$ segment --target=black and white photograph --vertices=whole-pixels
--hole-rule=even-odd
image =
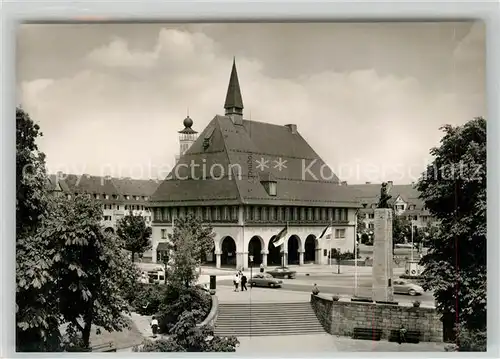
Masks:
[[[479,21],[223,23],[24,23],[18,27],[16,41],[16,255],[15,351],[20,352],[232,352],[243,355],[348,352],[481,352],[487,351],[486,128],[486,25]]]

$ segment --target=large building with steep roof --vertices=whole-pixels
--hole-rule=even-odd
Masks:
[[[153,213],[153,261],[163,261],[165,244],[171,231],[174,218],[191,214],[212,225],[216,234],[213,253],[207,259],[218,267],[225,266],[248,268],[251,255],[255,264],[274,265],[286,264],[323,263],[328,262],[328,249],[333,248],[354,252],[356,215],[359,204],[350,187],[341,185],[337,177],[301,135],[296,125],[292,124],[279,125],[248,120],[243,115],[243,102],[235,63],[233,63],[227,94],[224,106],[225,114],[215,116],[186,151],[181,156],[169,176],[159,185],[150,202]],[[275,247],[273,243],[274,236],[287,226],[286,240],[283,246]],[[318,238],[327,225],[332,225],[323,238]]]
[[[151,225],[152,219],[149,207],[149,203],[151,196],[155,191],[159,184],[157,180],[140,180],[128,178],[121,178],[102,176],[66,174],[59,172],[60,173],[48,175],[47,189],[51,192],[58,195],[64,195],[70,198],[79,194],[88,194],[101,203],[103,208],[103,219],[102,224],[106,230],[112,232],[116,231],[117,222],[131,211],[135,214],[140,214],[144,216],[148,225]],[[152,261],[152,252],[149,251],[143,254],[143,261]]]

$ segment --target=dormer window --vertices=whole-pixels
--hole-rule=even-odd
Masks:
[[[211,138],[214,132],[215,128],[213,127],[211,127],[207,132],[204,137],[203,142],[203,150],[207,150],[210,145],[211,141]]]
[[[269,196],[276,196],[277,194],[277,182],[273,175],[269,173],[265,172],[266,173],[261,173],[259,176],[261,184],[263,185],[265,189]]]
[[[128,200],[130,200],[130,196],[129,195],[125,195],[125,199]]]
[[[268,191],[270,196],[276,196],[277,194],[277,183],[275,182],[269,182],[269,191]]]

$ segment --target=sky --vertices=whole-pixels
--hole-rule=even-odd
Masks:
[[[300,133],[341,179],[350,183],[381,182],[408,183],[416,181],[430,159],[429,149],[439,144],[442,133],[439,128],[446,124],[461,125],[477,116],[486,116],[485,63],[485,26],[479,22],[436,22],[432,23],[409,23],[163,24],[30,24],[19,27],[17,46],[17,101],[41,127],[43,134],[38,147],[47,154],[48,171],[139,178],[164,178],[179,151],[178,133],[188,112],[194,123],[193,128],[200,133],[216,114],[222,114],[233,58],[235,56],[244,106],[244,118],[281,125],[295,123]]]

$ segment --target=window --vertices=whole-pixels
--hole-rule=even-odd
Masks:
[[[237,221],[238,219],[238,207],[236,206],[232,206],[232,213],[231,218],[233,221]]]
[[[261,213],[260,211],[260,207],[254,207],[254,220],[259,221],[261,217],[260,218]]]
[[[203,219],[203,208],[201,207],[197,207],[196,213],[196,217],[201,220]]]
[[[332,208],[328,208],[328,220],[334,220],[333,213],[334,213]]]
[[[321,220],[321,216],[319,207],[314,209],[314,214],[313,219],[317,221]]]
[[[225,221],[229,221],[230,219],[230,213],[229,208],[228,206],[224,206],[223,209],[223,220]]]
[[[109,195],[107,194],[103,194],[103,198],[105,199],[109,199]]]
[[[211,208],[209,207],[205,207],[204,216],[205,221],[211,221]]]
[[[170,208],[164,208],[163,210],[164,214],[163,212],[163,217],[165,221],[171,221],[172,218],[171,217]]]
[[[369,223],[368,228],[370,229],[374,229],[374,223]]]
[[[119,210],[120,210],[120,205],[116,205],[116,209]]]
[[[345,231],[347,230],[343,229],[335,229],[335,238],[338,239],[344,239],[345,237]]]
[[[371,212],[368,216],[369,219],[374,219],[374,214],[372,213]]]
[[[128,195],[126,195],[124,196],[126,200],[129,200],[130,198],[130,196]]]
[[[128,205],[125,205],[125,210],[128,210]]]
[[[341,220],[343,221],[347,221],[348,219],[348,209],[346,208],[344,208],[341,213],[342,213],[342,217]]]
[[[253,213],[251,207],[245,207],[245,220],[247,221],[251,221],[253,218]]]
[[[161,229],[161,238],[163,239],[167,239],[167,230],[165,229]]]
[[[321,219],[322,221],[326,221],[328,220],[327,215],[328,215],[327,210],[326,208],[322,208],[321,211]]]
[[[97,199],[101,198],[100,197],[99,194],[94,194],[94,198]]]
[[[277,219],[278,221],[282,221],[284,217],[284,211],[282,207],[278,207],[277,210]]]
[[[261,220],[263,221],[267,221],[268,219],[268,208],[266,207],[262,207],[261,210]]]
[[[307,219],[308,221],[312,221],[313,219],[313,209],[311,208],[307,208]]]
[[[284,214],[285,216],[284,220],[286,221],[290,220],[290,207],[286,207],[285,210]]]
[[[112,198],[116,200],[118,197],[115,193],[114,195],[113,193]]]
[[[269,195],[272,196],[276,196],[277,194],[277,183],[275,182],[269,182]]]
[[[185,217],[186,211],[187,210],[183,207],[180,207],[179,210],[179,217],[181,218]]]
[[[110,216],[104,216],[104,220],[107,221],[111,221],[112,217]]]
[[[274,207],[270,207],[269,210],[269,220],[271,221],[275,221],[276,219],[276,208]]]
[[[306,219],[306,213],[305,208],[301,207],[300,210],[300,220],[303,221]]]

